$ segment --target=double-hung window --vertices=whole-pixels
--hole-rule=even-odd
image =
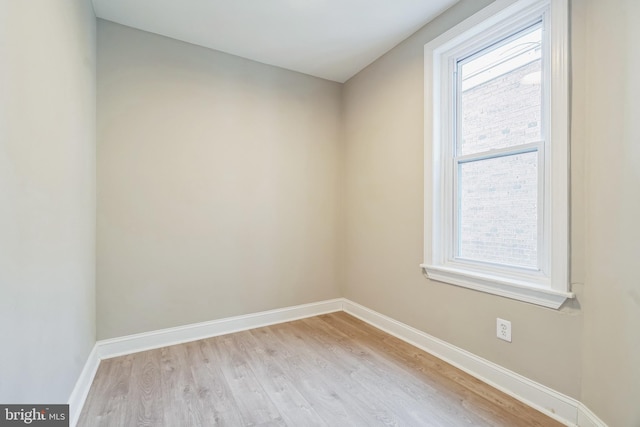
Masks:
[[[425,46],[425,261],[422,266],[431,279],[555,308],[571,297],[568,274],[568,33],[568,13],[566,0],[520,0],[515,2],[499,0]]]

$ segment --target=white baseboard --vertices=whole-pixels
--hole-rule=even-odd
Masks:
[[[566,425],[570,426],[583,425],[578,423],[578,407],[581,403],[574,399],[524,377],[516,373],[416,329],[346,299],[343,304],[344,311],[370,324],[443,360],[553,418]]]
[[[338,311],[344,311],[455,366],[479,379],[568,426],[593,427],[608,427],[599,418],[580,402],[563,394],[423,332],[344,298],[330,300],[188,325],[98,341],[92,351],[69,400],[71,415],[71,427],[75,426],[99,364],[100,360],[216,336],[295,320]]]
[[[187,325],[103,340],[97,342],[98,353],[100,360],[119,356],[173,345],[256,328],[342,310],[342,298],[330,300],[249,314]]]
[[[99,365],[100,361],[97,350],[97,346],[95,344],[88,357],[87,361],[76,383],[68,400],[69,410],[70,426],[75,427],[77,423],[83,406],[88,394]]]
[[[607,427],[607,425],[588,408],[584,404],[580,402],[578,406],[578,419],[577,424],[581,427]]]

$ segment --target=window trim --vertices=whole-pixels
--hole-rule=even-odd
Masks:
[[[460,24],[425,45],[425,218],[424,263],[420,265],[431,279],[556,309],[568,298],[575,298],[570,290],[569,271],[569,66],[568,0],[498,0]],[[445,150],[451,147],[454,136],[452,126],[440,126],[452,113],[452,84],[443,77],[443,70],[453,66],[452,61],[464,51],[471,53],[505,32],[514,31],[544,11],[547,13],[543,27],[549,48],[550,67],[546,68],[545,80],[550,83],[546,121],[549,129],[545,136],[554,142],[543,147],[546,152],[543,173],[548,181],[544,188],[549,192],[543,208],[544,235],[547,245],[541,266],[547,273],[526,273],[523,268],[514,270],[453,260],[453,188],[450,184],[453,178],[452,163],[445,161]]]

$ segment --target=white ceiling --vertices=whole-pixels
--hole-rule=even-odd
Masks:
[[[459,0],[92,0],[97,17],[132,27],[284,68],[339,82],[344,82],[453,4]]]

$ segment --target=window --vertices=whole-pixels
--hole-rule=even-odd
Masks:
[[[574,296],[569,290],[568,258],[568,8],[566,0],[521,0],[516,2],[499,0],[425,46],[425,262],[421,265],[431,279],[558,309],[566,299]]]

